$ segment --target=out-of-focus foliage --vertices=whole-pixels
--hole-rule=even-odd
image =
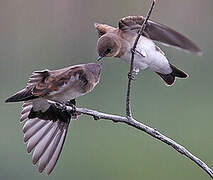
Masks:
[[[108,179],[112,180],[125,179],[157,179],[174,180],[185,179],[202,180],[209,179],[208,175],[189,160],[178,154],[170,148],[143,133],[125,125],[102,121],[96,122],[89,117],[83,116],[77,121],[72,122],[63,151],[54,171],[50,177],[38,173],[35,167],[31,166],[31,155],[27,155],[19,122],[21,104],[5,104],[3,99],[25,86],[28,77],[32,71],[49,68],[54,69],[61,68],[73,64],[91,62],[96,61],[96,44],[97,36],[93,26],[94,22],[104,22],[116,26],[119,18],[129,15],[145,15],[150,4],[150,1],[140,0],[129,1],[125,0],[59,0],[0,0],[0,82],[1,86],[0,97],[0,112],[1,116],[0,137],[0,179],[32,180],[45,179],[77,179],[81,180]],[[213,62],[212,58],[213,26],[213,0],[187,0],[165,0],[157,2],[156,7],[152,15],[153,20],[166,24],[185,34],[200,46],[203,51],[203,56],[201,57],[185,53],[172,48],[163,47],[170,61],[191,75],[187,80],[177,80],[173,87],[166,87],[156,75],[148,71],[144,71],[139,74],[133,86],[133,102],[134,114],[137,119],[157,129],[181,143],[212,167],[213,163],[213,136],[212,132],[213,122],[213,91],[212,72]],[[124,114],[128,66],[117,59],[104,59],[104,68],[101,82],[93,92],[78,99],[78,105],[116,114]]]

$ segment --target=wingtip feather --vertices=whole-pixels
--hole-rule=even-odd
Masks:
[[[6,103],[10,102],[9,99],[9,98],[4,101]]]

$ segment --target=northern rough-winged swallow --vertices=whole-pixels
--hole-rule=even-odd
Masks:
[[[153,41],[157,41],[158,42],[166,45],[170,45],[184,50],[198,54],[201,54],[201,50],[190,40],[181,34],[170,28],[162,24],[157,23],[149,20],[143,34],[139,39],[135,53],[134,67],[133,71],[137,74],[140,69],[144,69],[148,68],[152,71],[156,72],[164,81],[169,86],[173,84],[176,77],[181,78],[187,78],[188,75],[183,71],[177,68],[168,61],[163,51],[159,47],[155,45]],[[138,34],[137,34],[143,23],[145,18],[141,16],[130,16],[128,17],[122,18],[119,22],[118,28],[113,27],[105,24],[101,24],[95,23],[95,27],[97,30],[99,37],[97,44],[98,60],[102,59],[104,57],[115,57],[120,58],[129,64],[131,61],[131,56],[133,44]]]
[[[36,71],[32,74],[26,87],[25,88],[6,100],[6,102],[15,102],[24,101],[20,122],[26,121],[23,128],[24,138],[24,142],[27,142],[27,150],[29,154],[34,148],[33,157],[33,164],[38,163],[38,169],[41,173],[44,169],[48,175],[51,173],[60,155],[66,136],[71,116],[66,112],[48,103],[48,100],[64,103],[70,102],[75,104],[75,99],[91,91],[98,83],[100,79],[101,70],[102,68],[100,64],[92,63],[86,64],[76,65],[57,70],[52,70]],[[74,119],[80,114],[74,112]]]

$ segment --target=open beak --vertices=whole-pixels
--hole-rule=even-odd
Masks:
[[[103,57],[99,55],[97,59],[97,61],[100,61]]]

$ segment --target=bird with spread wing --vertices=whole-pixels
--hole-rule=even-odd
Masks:
[[[81,114],[75,112],[71,115],[66,111],[48,102],[49,101],[54,101],[63,104],[67,104],[75,106],[75,99],[88,93],[99,83],[102,67],[100,64],[94,63],[89,63],[85,64],[76,65],[57,70],[53,70],[35,71],[31,76],[25,88],[7,99],[6,102],[18,102],[22,101],[24,102],[21,114],[20,122],[26,121],[23,128],[24,140],[27,144],[27,152],[30,153],[34,148],[33,157],[33,164],[38,163],[38,168],[39,172],[43,172],[45,170],[47,174],[50,174],[55,166],[63,147],[70,121],[70,119],[75,119]]]

